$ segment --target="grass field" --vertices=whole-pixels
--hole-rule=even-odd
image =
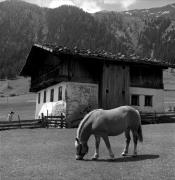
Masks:
[[[101,158],[97,161],[92,161],[91,158],[94,152],[94,139],[92,136],[89,141],[89,152],[84,161],[75,161],[75,155],[74,140],[76,133],[76,129],[26,129],[5,131],[1,131],[0,134],[1,141],[0,142],[0,168],[1,180],[83,180],[116,180],[120,179],[125,180],[175,180],[175,152],[174,148],[175,142],[175,124],[160,124],[156,125],[147,125],[143,126],[144,142],[138,145],[139,156],[135,158],[131,157],[121,157],[120,154],[123,149],[124,143],[124,135],[109,138],[116,158],[113,162],[108,159],[108,153],[103,141],[101,143],[100,150]]]
[[[0,121],[6,120],[7,119],[7,115],[10,111],[14,111],[15,113],[14,120],[17,120],[19,114],[20,118],[25,120],[26,119],[31,120],[29,119],[34,119],[35,111],[35,94],[30,93],[32,94],[27,94],[11,97],[1,97],[0,100]]]
[[[30,81],[30,79],[28,78],[17,77],[19,78],[15,80],[11,80],[1,81],[0,79],[0,121],[3,121],[7,119],[7,114],[11,111],[15,111],[15,113],[14,120],[18,120],[18,115],[19,115],[21,119],[25,120],[26,119],[31,120],[29,119],[34,119],[35,111],[35,94],[33,93],[29,93]]]

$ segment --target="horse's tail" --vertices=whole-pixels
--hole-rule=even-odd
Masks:
[[[138,130],[138,140],[141,142],[143,142],[143,137],[141,124],[140,123]]]
[[[143,138],[142,129],[141,122],[141,118],[140,114],[138,110],[136,110],[138,114],[139,120],[139,126],[137,131],[138,135],[138,140],[141,142],[143,142]]]

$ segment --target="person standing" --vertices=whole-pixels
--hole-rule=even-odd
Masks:
[[[7,120],[10,121],[14,120],[13,119],[13,117],[15,113],[12,111],[8,114]]]

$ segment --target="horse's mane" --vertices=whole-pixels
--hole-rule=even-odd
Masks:
[[[93,113],[96,111],[100,110],[101,109],[96,109],[90,112],[86,115],[85,116],[81,122],[80,123],[77,130],[77,137],[79,140],[81,132],[84,126],[84,125],[92,114]]]

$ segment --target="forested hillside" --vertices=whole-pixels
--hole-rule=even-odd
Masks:
[[[96,19],[101,22],[105,22],[105,26],[107,27],[108,31],[112,33],[116,37],[123,37],[123,43],[129,47],[127,51],[131,49],[135,52],[134,53],[142,57],[155,58],[161,60],[168,61],[174,63],[175,61],[175,53],[174,49],[175,45],[175,4],[171,5],[165,6],[160,8],[156,8],[139,10],[135,10],[127,11],[119,13],[115,12],[100,12],[95,14]]]
[[[68,6],[64,6],[54,9],[43,8],[20,1],[6,1],[0,3],[0,78],[12,78],[19,74],[25,62],[31,47],[33,43],[50,43],[70,47],[78,46],[78,48],[95,49],[103,50],[114,53],[120,52],[123,54],[136,54],[142,57],[155,58],[167,61],[175,62],[175,53],[174,49],[175,45],[175,5],[170,5],[160,8],[156,8],[148,10],[135,10],[124,12],[101,12],[93,14],[87,13],[76,7]]]

